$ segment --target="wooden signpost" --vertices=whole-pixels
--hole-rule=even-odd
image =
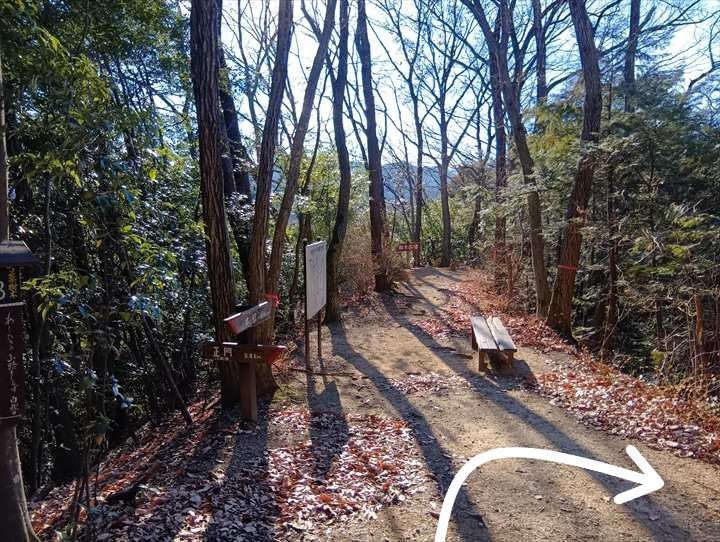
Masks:
[[[310,244],[304,239],[303,244],[305,294],[304,298],[305,312],[305,357],[306,367],[310,370],[310,320],[317,314],[317,329],[318,359],[322,358],[321,336],[322,320],[322,311],[326,304],[326,264],[327,244],[324,240]]]
[[[39,263],[23,241],[5,241],[0,244],[0,423],[17,423],[22,414],[24,384],[23,361],[24,343],[23,314],[25,303],[22,299],[21,289],[22,277],[22,268]]]
[[[244,345],[233,342],[226,342],[222,343],[205,343],[202,347],[202,354],[204,358],[218,362],[229,361],[239,363],[255,363],[259,362],[272,363],[287,350],[285,346],[273,345]]]
[[[419,250],[419,243],[399,243],[397,248],[398,252],[414,252],[418,250]]]
[[[231,333],[236,336],[240,335],[239,342],[209,342],[202,345],[201,352],[202,357],[218,363],[232,363],[239,374],[240,388],[239,397],[241,416],[244,420],[253,421],[257,419],[256,363],[272,363],[286,351],[286,347],[273,345],[241,344],[247,342],[247,330],[271,318],[272,314],[272,305],[268,302],[262,302],[257,305],[239,307],[240,311],[224,320]]]

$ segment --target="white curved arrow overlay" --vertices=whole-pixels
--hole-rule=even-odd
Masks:
[[[627,445],[626,452],[639,468],[641,472],[634,471],[609,464],[578,456],[544,449],[516,447],[498,448],[477,455],[470,459],[456,474],[445,496],[438,522],[435,538],[435,542],[445,542],[446,535],[452,510],[458,493],[462,485],[471,473],[480,466],[493,460],[511,458],[520,458],[542,460],[579,467],[624,479],[639,484],[637,487],[614,496],[614,503],[621,504],[657,490],[664,486],[664,481],[633,445]]]

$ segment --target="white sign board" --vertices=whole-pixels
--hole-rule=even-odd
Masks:
[[[305,249],[305,276],[307,308],[306,319],[310,319],[322,309],[326,303],[326,259],[327,245],[325,241],[321,241],[312,244],[308,244]]]

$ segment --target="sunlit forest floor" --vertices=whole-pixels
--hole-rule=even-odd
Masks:
[[[666,482],[664,489],[624,505],[613,504],[612,497],[630,487],[628,482],[574,468],[527,460],[494,461],[470,476],[458,498],[448,540],[717,540],[720,534],[720,436],[718,420],[703,406],[684,400],[672,390],[660,390],[612,370],[568,346],[535,319],[509,310],[505,301],[491,293],[487,277],[479,272],[424,268],[413,271],[391,296],[373,296],[351,307],[344,323],[324,329],[323,360],[313,360],[314,373],[308,375],[300,358],[288,360],[275,396],[263,402],[257,426],[241,424],[235,412],[221,412],[215,393],[202,393],[191,409],[194,425],[186,429],[179,417],[112,452],[91,478],[99,505],[81,516],[80,534],[102,540],[432,540],[444,493],[457,470],[473,455],[501,446],[526,446],[557,450],[635,469],[623,449],[632,442]],[[502,375],[493,364],[481,373],[470,348],[468,316],[499,314],[519,348],[511,375]],[[48,540],[66,527],[74,486],[54,489],[43,501],[31,503],[34,526]],[[116,497],[129,487],[138,488],[131,496]]]

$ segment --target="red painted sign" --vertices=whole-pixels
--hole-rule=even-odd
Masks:
[[[397,249],[398,252],[414,252],[419,250],[419,243],[399,243]]]

